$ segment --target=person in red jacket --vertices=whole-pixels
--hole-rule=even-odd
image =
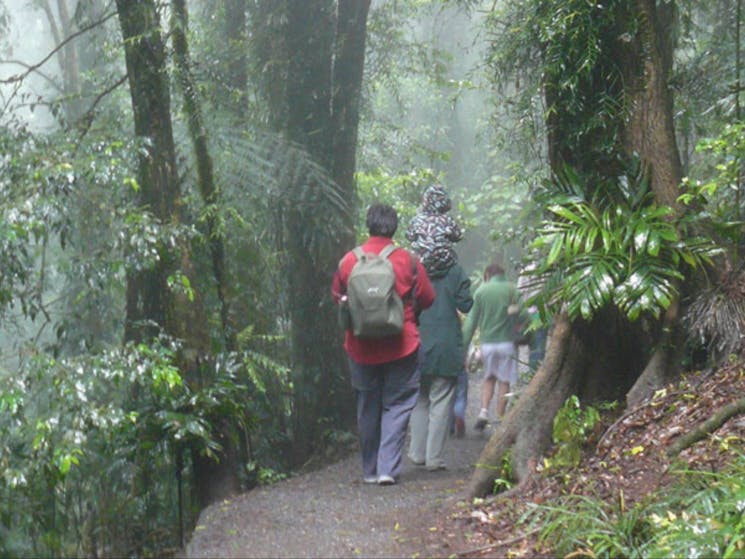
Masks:
[[[390,485],[396,483],[401,469],[402,455],[409,419],[417,399],[419,384],[419,372],[417,358],[420,341],[415,306],[420,311],[432,305],[435,293],[425,270],[417,258],[403,248],[392,252],[389,258],[396,276],[395,289],[404,302],[404,325],[401,334],[380,338],[357,338],[350,330],[346,330],[344,346],[349,357],[352,385],[357,395],[357,416],[363,476],[363,482]],[[391,244],[398,225],[397,213],[390,205],[376,203],[368,209],[366,221],[370,237],[361,245],[364,252],[379,254],[383,248]],[[357,259],[351,250],[342,259],[332,281],[332,295],[338,304],[346,291],[347,282]]]

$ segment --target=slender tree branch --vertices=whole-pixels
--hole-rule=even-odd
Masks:
[[[105,97],[112,92],[126,81],[129,74],[125,74],[97,95],[85,113],[79,118],[77,122],[83,125],[75,143],[79,146],[82,140],[89,131],[94,119],[94,113],[97,106],[101,101]]]
[[[43,78],[53,86],[60,94],[63,90],[55,81],[52,77],[38,69],[33,67],[27,63],[23,61],[15,59],[0,59],[0,65],[5,64],[15,64],[21,66],[26,69],[33,73],[37,74]]]
[[[57,52],[74,39],[95,28],[104,23],[111,18],[116,16],[116,12],[112,12],[100,19],[86,26],[71,34],[61,41],[43,58],[38,62],[27,67],[27,71],[21,74],[0,80],[0,83],[7,84],[22,81],[32,72],[36,71],[52,58]]]

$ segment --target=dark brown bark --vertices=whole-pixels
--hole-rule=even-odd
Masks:
[[[290,0],[287,18],[286,39],[288,47],[287,105],[288,109],[286,128],[288,139],[304,147],[316,161],[327,169],[331,168],[332,155],[331,150],[333,136],[331,114],[331,68],[334,35],[335,7],[333,0]]]
[[[170,111],[170,94],[165,68],[165,51],[158,31],[156,6],[152,0],[118,0],[117,4],[120,23],[125,44],[125,57],[132,100],[135,135],[148,143],[139,154],[138,179],[140,187],[137,194],[139,204],[150,211],[158,219],[168,223],[173,208],[172,203],[178,196],[177,177]],[[125,340],[142,341],[151,338],[159,328],[165,328],[166,312],[167,277],[172,268],[167,255],[153,269],[131,272],[128,277]]]
[[[673,96],[669,83],[673,61],[673,47],[674,3],[657,3],[653,0],[636,0],[636,6],[639,13],[639,31],[635,40],[629,43],[628,55],[621,61],[625,76],[627,102],[629,109],[629,118],[624,140],[627,155],[637,153],[649,169],[652,188],[658,203],[676,209],[679,216],[683,211],[683,206],[677,199],[679,194],[678,189],[682,179],[682,167],[675,134],[673,116]]]
[[[684,212],[684,206],[677,200],[679,193],[678,188],[682,180],[682,167],[675,134],[673,116],[673,96],[669,84],[673,61],[672,27],[674,22],[675,3],[657,3],[653,0],[635,0],[640,16],[639,31],[635,41],[630,42],[628,56],[623,58],[625,72],[627,99],[630,108],[628,125],[624,139],[627,153],[638,153],[650,173],[650,184],[658,203],[673,208],[677,218]],[[680,359],[684,339],[679,320],[679,304],[676,300],[663,317],[662,336],[651,359],[627,397],[628,405],[636,405],[679,373]]]
[[[125,47],[125,57],[134,114],[135,135],[145,143],[139,158],[139,179],[138,203],[162,223],[178,223],[181,219],[180,213],[181,201],[171,120],[171,104],[165,52],[155,0],[117,0],[117,9]],[[151,270],[128,274],[125,340],[148,341],[160,330],[182,341],[183,348],[177,360],[182,374],[197,390],[205,367],[203,358],[210,346],[206,317],[198,292],[194,302],[178,291],[170,292],[166,279],[178,269],[196,286],[195,276],[189,247],[182,242],[178,261],[165,246],[160,248],[160,259]],[[237,488],[237,474],[230,449],[226,447],[223,459],[219,464],[197,452],[193,452],[195,479],[194,486],[198,488],[199,505],[204,506],[225,496]]]

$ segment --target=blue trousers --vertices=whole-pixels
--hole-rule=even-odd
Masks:
[[[465,419],[468,394],[468,381],[469,383],[468,374],[464,368],[458,375],[457,380],[454,403],[453,404],[453,413],[455,417]]]
[[[352,385],[357,392],[357,415],[363,476],[376,476],[387,475],[397,479],[401,470],[403,449],[409,420],[418,396],[420,375],[417,364],[417,352],[398,360],[377,365],[362,365],[350,359]]]

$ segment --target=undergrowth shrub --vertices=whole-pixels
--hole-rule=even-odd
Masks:
[[[540,541],[559,557],[573,554],[601,558],[622,557],[631,558],[658,558],[679,557],[702,558],[710,557],[737,558],[745,557],[745,458],[740,454],[724,472],[681,470],[674,484],[628,507],[621,491],[612,503],[588,495],[567,495],[548,505],[529,505],[529,509],[519,522],[538,532]]]
[[[644,556],[643,549],[646,542],[650,539],[652,525],[647,516],[644,505],[636,505],[630,508],[626,507],[622,492],[614,502],[608,502],[592,497],[581,495],[571,495],[561,498],[556,505],[537,505],[532,507],[522,520],[527,523],[530,528],[539,530],[539,539],[544,545],[548,545],[555,554],[562,557],[574,552],[582,552],[584,556],[609,558],[613,557],[640,558]]]
[[[598,408],[591,406],[582,406],[579,399],[575,394],[567,399],[554,418],[553,433],[554,451],[551,457],[544,460],[544,469],[549,470],[558,470],[575,467],[579,464],[583,448],[587,445],[588,439],[600,422],[601,416]],[[610,409],[614,404],[602,404],[601,409]]]
[[[745,457],[740,454],[725,472],[718,472],[687,470],[681,472],[682,480],[673,493],[658,511],[650,515],[650,520],[655,528],[654,536],[649,545],[647,556],[651,558],[680,557],[700,558],[707,557],[738,558],[745,557]]]
[[[122,556],[135,557],[161,556],[182,547],[185,532],[193,526],[197,509],[192,494],[191,458],[195,452],[214,456],[219,450],[219,419],[229,417],[249,435],[258,429],[255,401],[260,400],[260,376],[277,367],[270,360],[250,353],[225,354],[209,365],[210,380],[196,387],[183,378],[175,364],[178,345],[165,339],[150,345],[138,344],[94,354],[58,359],[42,352],[25,361],[14,376],[0,377],[0,557]],[[260,482],[268,482],[280,475],[265,467],[255,454],[253,464]]]

